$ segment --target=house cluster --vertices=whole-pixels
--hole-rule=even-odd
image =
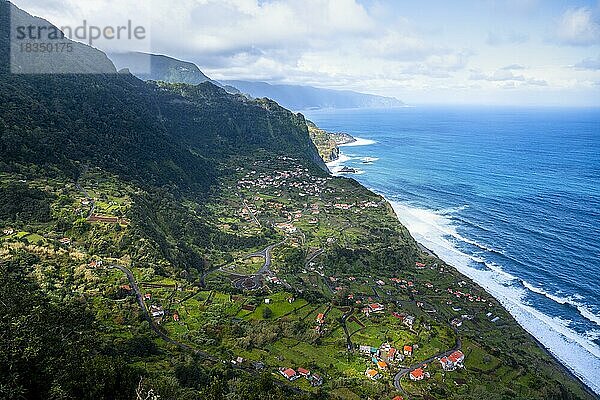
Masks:
[[[479,302],[486,303],[487,301],[486,299],[482,298],[479,296],[464,292],[460,290],[455,290],[451,288],[447,288],[447,292],[452,295],[459,299],[464,298],[462,299],[466,299],[471,302]]]
[[[415,317],[411,315],[402,313],[392,312],[392,315],[397,318],[401,320],[405,325],[411,329],[412,329],[415,322]]]
[[[331,178],[326,178],[316,177],[309,174],[309,170],[299,165],[297,165],[289,169],[281,170],[268,173],[259,173],[256,171],[251,171],[245,174],[244,177],[237,182],[238,189],[284,189],[288,190],[292,189],[296,189],[301,197],[312,196],[318,196],[326,192],[332,192],[332,189],[326,188],[326,183]]]
[[[297,232],[297,229],[293,224],[289,223],[279,223],[275,224],[275,227],[289,234]]]
[[[368,317],[373,313],[381,313],[385,310],[385,306],[379,303],[369,303],[367,306],[362,309],[362,312]]]
[[[376,380],[380,378],[380,371],[388,370],[390,366],[403,362],[406,357],[411,357],[413,353],[413,345],[405,345],[402,350],[396,349],[386,342],[381,344],[382,345],[378,348],[366,345],[359,345],[359,352],[370,358],[370,359],[374,365],[365,371],[365,376],[373,380]]]
[[[321,334],[324,330],[325,320],[325,314],[323,313],[318,313],[316,319],[316,325],[315,329],[317,333]]]
[[[463,321],[468,320],[472,320],[474,319],[474,315],[468,314],[462,314],[461,316],[453,318],[450,322],[451,326],[458,328],[462,326]]]
[[[490,322],[495,323],[500,320],[500,317],[496,316],[495,316],[490,312],[489,311],[486,315],[486,317],[490,319]]]
[[[270,275],[265,278],[268,282],[273,284],[280,285],[282,284],[282,281],[276,276],[275,276]]]
[[[310,382],[312,386],[319,386],[323,384],[323,379],[319,374],[312,373],[308,370],[304,368],[297,368],[297,370],[290,368],[280,368],[279,373],[290,382],[301,378],[305,378]]]
[[[231,360],[231,363],[234,365],[242,365],[245,361],[245,359],[239,356],[234,359]]]
[[[397,278],[390,278],[390,281],[395,284],[402,289],[409,289],[414,293],[418,293],[418,292],[415,288],[415,284],[413,281],[409,281],[405,279]]]
[[[164,316],[165,314],[165,312],[162,306],[158,305],[151,305],[150,309],[149,310],[150,315],[154,318],[160,318]]]
[[[446,371],[452,371],[458,368],[463,366],[463,362],[466,356],[459,350],[453,352],[449,355],[443,357],[439,360],[443,369]]]

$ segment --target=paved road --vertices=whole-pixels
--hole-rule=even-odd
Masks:
[[[248,287],[243,286],[243,281],[246,281],[250,279],[254,282],[253,288],[258,288],[261,282],[261,278],[265,275],[271,275],[270,267],[272,263],[272,250],[276,247],[281,245],[287,241],[286,239],[278,243],[270,245],[260,251],[246,255],[246,258],[256,257],[260,257],[264,259],[264,263],[256,273],[248,275],[237,273],[231,271],[223,270],[221,267],[208,271],[202,276],[201,281],[204,286],[204,278],[210,273],[217,270],[240,278],[234,282],[234,286],[240,289],[248,289]],[[288,284],[284,283],[287,288],[291,288]]]
[[[165,341],[185,350],[190,351],[212,361],[217,361],[219,360],[209,354],[194,348],[186,344],[177,341],[169,337],[162,331],[150,315],[147,307],[144,301],[143,296],[135,279],[132,273],[128,268],[118,265],[110,265],[111,268],[115,268],[125,273],[136,296],[136,299],[141,309],[145,319],[148,321],[152,330]]]
[[[350,317],[354,311],[354,307],[350,307],[349,311],[345,313],[342,317],[342,325],[346,338],[348,351],[351,351],[353,347],[350,334],[349,333],[346,322],[349,316]]]
[[[250,373],[256,373],[254,368],[230,364],[228,361],[219,359],[203,351],[193,348],[193,347],[175,340],[166,335],[159,327],[149,313],[138,285],[131,271],[127,268],[119,265],[113,264],[108,267],[118,269],[126,275],[136,295],[136,299],[141,309],[145,319],[149,322],[151,329],[160,337],[167,342],[172,344],[184,350],[189,351],[204,358],[214,362],[221,362],[225,364],[229,364],[236,369],[244,370]],[[277,380],[273,380],[274,384],[281,387],[285,387],[296,393],[305,393],[300,389],[286,383]]]
[[[86,218],[87,218],[91,217],[94,213],[96,205],[95,200],[90,197],[88,192],[77,182],[75,183],[76,187],[83,195],[84,193],[85,198],[90,200],[92,206]]]
[[[324,250],[322,249],[318,249],[310,255],[309,256],[306,260],[305,263],[305,268],[309,266],[310,262],[311,262],[316,258],[322,254],[323,254]]]
[[[401,369],[394,377],[394,385],[397,390],[401,392],[406,396],[407,395],[401,386],[400,382],[402,378],[412,371],[423,366],[432,362],[439,358],[449,355],[455,351],[461,349],[462,345],[461,339],[457,336],[456,342],[455,346],[451,349],[433,356],[417,364],[413,365],[408,368]]]

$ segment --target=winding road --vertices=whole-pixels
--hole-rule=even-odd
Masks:
[[[455,346],[451,349],[437,354],[417,364],[412,365],[408,368],[404,368],[398,371],[394,378],[394,385],[397,390],[401,392],[406,396],[408,395],[401,386],[400,382],[402,378],[412,371],[436,360],[436,359],[448,356],[455,351],[460,350],[462,346],[462,342],[459,336],[457,336]]]
[[[185,350],[190,351],[212,361],[219,361],[218,359],[205,352],[201,351],[183,343],[177,341],[171,338],[163,332],[150,315],[147,307],[144,301],[143,296],[135,279],[132,273],[128,268],[118,265],[113,264],[108,267],[117,269],[123,272],[127,277],[131,286],[135,293],[137,301],[141,309],[145,319],[148,321],[152,330],[165,341]]]
[[[229,364],[226,360],[222,360],[186,344],[173,339],[163,332],[150,315],[147,307],[144,301],[143,296],[132,272],[128,268],[114,264],[109,266],[109,268],[114,268],[123,272],[127,277],[131,286],[135,293],[137,301],[141,309],[145,319],[149,322],[151,328],[161,339],[178,347],[184,350],[189,351],[206,359],[215,362],[221,362],[225,364]],[[297,388],[286,383],[277,380],[273,380],[274,384],[281,387],[285,387],[296,393],[304,393],[301,389]],[[233,368],[246,371],[250,373],[254,373],[256,372],[254,368],[230,364]]]

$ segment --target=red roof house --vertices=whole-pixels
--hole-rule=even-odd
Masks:
[[[414,381],[418,381],[422,380],[428,376],[428,373],[425,373],[422,368],[418,368],[410,372],[410,379]]]
[[[291,381],[297,378],[298,377],[297,372],[290,368],[281,368],[280,371],[281,374],[287,379]]]

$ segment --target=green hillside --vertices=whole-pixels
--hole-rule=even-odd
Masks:
[[[412,399],[590,399],[594,397],[557,365],[489,294],[437,258],[423,251],[398,221],[387,201],[350,179],[330,177],[309,135],[306,119],[270,101],[229,94],[208,82],[196,85],[144,82],[129,74],[45,75],[12,75],[0,68],[0,348],[0,398],[19,399],[336,399],[390,399],[398,395]],[[458,349],[467,357],[455,370],[445,371],[438,359]],[[411,381],[407,375],[421,365],[430,376],[424,381]],[[311,370],[299,379],[284,377],[286,369],[302,370]],[[390,348],[401,350],[411,345],[411,354],[390,356]],[[6,25],[0,25],[0,45],[6,42]],[[364,375],[371,367],[377,369],[378,380]]]

